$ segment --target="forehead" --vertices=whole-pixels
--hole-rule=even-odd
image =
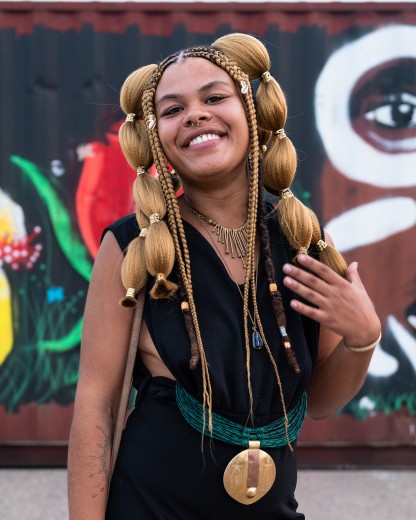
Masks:
[[[169,66],[163,74],[159,82],[156,92],[155,101],[157,102],[161,97],[171,93],[179,94],[198,89],[212,82],[224,82],[235,89],[235,83],[231,78],[223,69],[204,58],[186,58]]]

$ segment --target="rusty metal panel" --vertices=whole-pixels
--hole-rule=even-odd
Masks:
[[[382,317],[384,334],[363,387],[355,399],[337,415],[321,422],[307,421],[299,442],[307,465],[321,458],[324,449],[333,450],[327,464],[357,460],[359,464],[416,462],[405,454],[415,453],[416,405],[416,245],[415,238],[416,104],[416,11],[414,4],[286,4],[282,3],[222,4],[62,3],[2,2],[0,10],[0,464],[28,464],[45,462],[45,448],[50,447],[51,463],[64,462],[64,448],[67,441],[77,375],[82,314],[87,286],[103,226],[131,210],[130,186],[134,178],[120,151],[116,133],[122,118],[117,94],[126,75],[138,66],[157,61],[176,49],[209,42],[228,31],[250,32],[264,39],[272,54],[272,72],[287,93],[290,113],[287,130],[299,151],[300,165],[294,188],[301,199],[313,207],[348,260],[358,260],[362,277]]]

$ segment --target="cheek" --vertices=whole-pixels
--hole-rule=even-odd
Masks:
[[[164,153],[168,158],[169,153],[172,153],[174,143],[172,130],[168,124],[164,123],[159,125],[158,130],[158,134],[162,149]]]

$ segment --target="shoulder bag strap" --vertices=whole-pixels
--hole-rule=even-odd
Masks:
[[[111,452],[110,470],[109,481],[111,479],[116,461],[120,444],[121,436],[124,426],[129,397],[131,392],[133,373],[142,321],[145,295],[145,291],[141,290],[138,296],[138,302],[135,309],[128,352],[120,402],[117,414]]]

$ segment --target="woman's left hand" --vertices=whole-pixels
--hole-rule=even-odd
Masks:
[[[300,255],[296,258],[301,268],[291,264],[285,264],[283,270],[286,275],[283,282],[286,287],[311,304],[304,303],[296,299],[292,299],[290,304],[293,309],[305,316],[317,321],[324,327],[342,336],[346,345],[353,347],[364,346],[374,341],[379,334],[381,326],[380,321],[358,273],[358,265],[355,261],[348,266],[346,280],[340,276],[327,266],[307,255]]]

